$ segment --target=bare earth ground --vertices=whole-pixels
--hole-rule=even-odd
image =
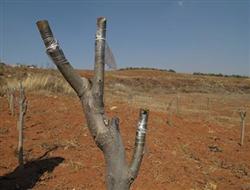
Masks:
[[[243,90],[250,87],[249,79],[220,79],[216,77],[192,77],[186,81],[190,75],[168,74],[145,71],[125,71],[118,73],[108,73],[105,95],[105,102],[107,115],[120,117],[120,129],[126,148],[128,159],[132,156],[139,108],[146,107],[150,109],[147,138],[147,146],[139,175],[131,187],[134,190],[250,190],[250,97],[248,92],[241,92],[238,86],[242,86],[242,80],[249,80],[243,82]],[[25,120],[25,137],[24,146],[26,163],[24,170],[18,168],[17,151],[18,130],[16,126],[17,116],[10,116],[6,96],[0,97],[0,189],[7,190],[11,189],[60,190],[98,190],[105,189],[105,165],[102,153],[96,146],[88,131],[82,109],[77,97],[73,96],[44,92],[27,92],[28,108]],[[245,146],[239,146],[240,136],[240,119],[238,111],[241,107],[247,111],[246,123]],[[211,81],[203,86],[199,84],[193,85],[199,81]],[[212,88],[217,85],[216,89]]]

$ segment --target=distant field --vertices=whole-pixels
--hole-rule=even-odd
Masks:
[[[106,84],[105,88],[109,90],[120,85],[120,88],[127,88],[127,90],[140,91],[145,93],[157,91],[164,94],[179,93],[225,93],[250,94],[250,78],[223,77],[202,75],[182,74],[158,70],[152,70],[134,69],[132,70],[126,70],[110,71],[106,72],[105,79]],[[14,68],[6,66],[0,69],[0,83],[2,88],[8,85],[13,87],[17,85],[19,81],[23,81],[28,90],[31,90],[35,88],[39,88],[55,92],[59,91],[60,92],[70,93],[70,89],[67,89],[69,86],[57,70],[47,69]],[[81,75],[89,78],[94,74],[90,71],[85,71],[77,70]]]
[[[139,108],[150,108],[146,153],[138,177],[133,185],[132,189],[137,190],[249,190],[250,188],[250,78],[242,78],[193,75],[154,70],[140,70],[107,71],[105,77],[105,98],[106,112],[108,116],[118,116],[121,121],[121,132],[129,159],[132,155],[134,144],[134,139]],[[0,189],[15,189],[14,182],[18,182],[22,186],[39,190],[52,189],[64,190],[69,189],[84,189],[89,190],[104,189],[104,161],[103,156],[94,143],[86,127],[86,123],[80,103],[70,87],[56,70],[49,70],[5,67],[0,74],[0,161]],[[16,169],[18,164],[16,154],[17,143],[16,116],[10,116],[6,95],[7,88],[17,88],[20,81],[22,81],[27,93],[28,107],[25,124],[25,157],[27,162],[26,171],[30,177],[24,179],[24,174]],[[240,120],[239,113],[241,109],[247,110],[245,143],[243,147],[239,145],[240,133]],[[90,79],[93,74],[91,71],[79,71],[80,74]],[[43,172],[47,168],[58,162],[51,172]],[[35,160],[40,157],[47,158],[43,162]],[[64,158],[60,162],[56,158]]]

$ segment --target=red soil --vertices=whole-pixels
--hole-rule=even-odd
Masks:
[[[11,116],[8,112],[6,97],[0,99],[1,107],[0,160],[0,187],[4,189],[11,189],[13,183],[30,187],[34,185],[33,189],[105,189],[104,175],[105,167],[102,153],[95,145],[88,131],[81,107],[77,98],[54,95],[50,96],[28,94],[28,110],[25,123],[25,141],[24,146],[27,164],[24,172],[16,169],[18,164],[16,154],[17,140],[16,117]],[[249,129],[246,135],[244,147],[239,146],[239,131],[225,128],[211,124],[205,121],[189,120],[180,116],[172,116],[175,126],[169,127],[166,122],[168,116],[163,112],[158,112],[151,110],[150,114],[146,153],[138,176],[131,189],[145,190],[160,189],[182,190],[187,189],[221,189],[233,190],[250,188],[250,136]],[[126,103],[120,102],[113,102],[117,109],[111,111],[107,106],[107,114],[120,116],[121,123],[120,128],[129,158],[133,150],[135,132],[138,115],[138,108],[128,107]],[[44,163],[39,163],[39,156],[42,160],[48,158]],[[51,172],[46,170],[52,166]],[[59,161],[56,157],[64,159]],[[26,171],[29,175],[25,177]],[[34,163],[29,164],[33,159]],[[40,171],[40,176],[36,177]]]
[[[158,108],[165,97],[160,100],[160,95],[153,101],[144,103],[150,105],[150,112],[147,137],[147,146],[139,174],[131,189],[138,190],[250,190],[250,125],[247,119],[244,146],[239,146],[240,128],[240,120],[238,114],[233,114],[230,110],[231,106],[245,105],[249,112],[250,104],[249,98],[240,95],[232,100],[227,98],[222,104],[221,95],[211,95],[216,103],[210,110],[211,115],[186,107],[192,103],[190,99],[191,94],[182,94],[180,113],[171,112]],[[77,97],[50,94],[46,95],[42,93],[27,93],[28,109],[25,118],[24,147],[26,164],[23,170],[18,168],[17,149],[18,132],[16,126],[17,116],[10,116],[6,97],[0,97],[0,189],[7,190],[11,189],[62,190],[98,190],[105,189],[105,165],[102,153],[95,144],[88,130],[83,112]],[[126,149],[129,161],[133,152],[136,128],[140,103],[135,104],[129,100],[119,99],[119,95],[112,97],[107,92],[106,97],[106,112],[108,116],[117,115],[120,119],[120,129]],[[199,98],[207,98],[208,94],[199,94]],[[224,114],[228,117],[219,117]]]

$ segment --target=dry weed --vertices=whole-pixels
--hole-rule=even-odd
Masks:
[[[69,94],[69,95],[74,94],[74,93],[71,87],[70,86],[61,76],[53,75],[49,73],[40,73],[36,74],[30,74],[24,79],[23,79],[22,83],[24,87],[27,91],[37,92],[38,91],[46,91],[58,93]],[[18,88],[19,80],[16,78],[7,78],[6,80],[6,84],[2,87],[1,91],[6,91],[8,87],[9,88],[14,89],[14,88]]]

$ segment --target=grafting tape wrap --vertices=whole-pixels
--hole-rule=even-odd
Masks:
[[[55,39],[54,38],[52,42],[51,40],[51,42],[47,48],[46,49],[48,55],[49,53],[55,51],[57,48],[60,49],[58,41]]]
[[[106,29],[106,18],[102,17],[99,17],[97,20],[97,28],[96,37],[96,41],[99,40],[104,40],[105,42],[106,34],[105,36],[106,32],[105,33]]]
[[[148,110],[140,110],[140,118],[137,129],[136,136],[136,144],[143,144],[145,143],[145,139],[147,130],[148,112]]]
[[[104,40],[106,39],[102,37],[101,31],[97,31],[96,34],[96,40]]]
[[[48,21],[46,20],[40,20],[42,21],[38,21],[37,24],[39,30],[42,38],[45,44],[46,48],[50,46],[50,45],[54,43],[55,40],[54,39],[53,34],[49,25]]]
[[[58,43],[56,42],[54,43],[53,43],[48,47],[47,47],[46,51],[49,56],[52,60],[53,61],[56,63],[60,63],[61,64],[65,62],[67,62],[67,61],[61,48],[60,48]]]
[[[43,21],[38,21],[37,24],[38,27],[43,40],[46,47],[46,51],[50,58],[57,63],[67,61],[64,55],[62,50],[60,48],[58,42],[54,37],[50,27],[47,20],[41,20]]]

